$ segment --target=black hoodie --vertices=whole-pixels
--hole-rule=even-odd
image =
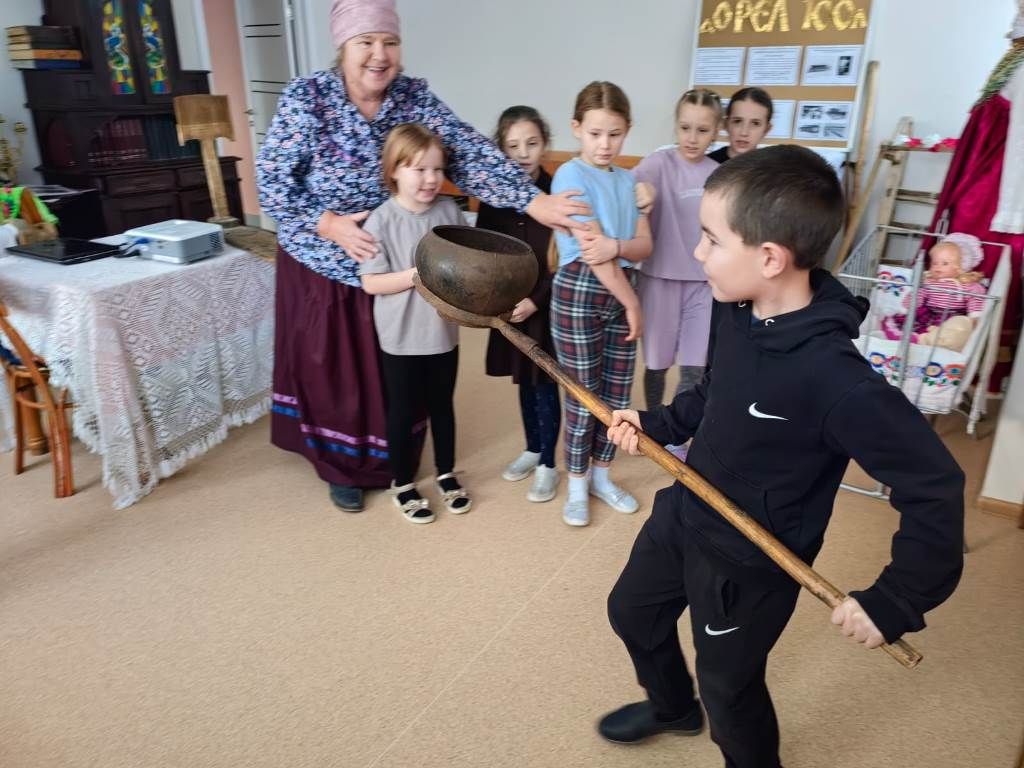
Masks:
[[[892,541],[891,562],[870,589],[853,593],[888,641],[924,627],[923,614],[947,599],[959,581],[962,566],[964,474],[924,418],[900,391],[874,372],[851,343],[866,312],[866,301],[855,298],[824,269],[811,272],[812,302],[801,310],[764,320],[754,319],[748,302],[720,306],[712,366],[698,387],[678,395],[671,404],[640,414],[643,430],[661,443],[679,444],[694,436],[686,462],[803,559],[811,563],[821,547],[839,485],[851,458],[891,490],[891,503],[900,513],[900,526]],[[734,575],[770,582],[783,577],[777,566],[728,522],[678,482],[673,487],[674,501],[688,527],[696,531],[703,550]]]

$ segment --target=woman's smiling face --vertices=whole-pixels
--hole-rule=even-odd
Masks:
[[[341,70],[347,89],[354,92],[355,96],[380,98],[399,72],[401,67],[401,41],[396,35],[389,33],[369,33],[353,37],[343,44],[341,56]]]

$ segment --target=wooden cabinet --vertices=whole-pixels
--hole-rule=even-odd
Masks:
[[[176,196],[161,194],[140,195],[124,198],[105,198],[103,204],[105,217],[108,222],[114,225],[114,231],[118,232],[156,222],[179,218],[179,209]]]
[[[163,167],[147,169],[130,165],[125,168],[96,170],[87,175],[56,171],[47,174],[47,182],[73,187],[86,185],[83,179],[88,179],[87,185],[98,189],[104,231],[96,234],[118,234],[126,229],[174,218],[181,218],[204,221],[214,214],[202,166],[183,161],[168,161]],[[235,157],[223,157],[221,161],[221,170],[227,192],[229,207],[233,214],[240,215],[242,209]]]
[[[100,194],[104,233],[115,234],[127,228],[175,217],[206,219],[209,202],[198,146],[193,142],[178,146],[172,100],[177,95],[209,92],[207,73],[180,69],[170,0],[44,0],[43,24],[75,27],[83,53],[82,69],[22,70],[28,102],[42,159],[39,169],[46,182],[77,188],[96,188]],[[235,158],[221,159],[231,214],[243,220]]]
[[[176,178],[174,172],[169,170],[109,175],[106,184],[108,193],[112,196],[127,196],[150,192],[169,192],[175,189]]]

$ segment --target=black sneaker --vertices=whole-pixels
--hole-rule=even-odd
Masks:
[[[364,508],[364,501],[362,489],[354,487],[333,484],[329,484],[329,493],[331,501],[339,508],[347,512],[361,512]]]
[[[599,722],[597,727],[600,734],[606,740],[621,744],[633,744],[660,733],[671,732],[689,736],[699,735],[704,729],[704,717],[699,705],[695,704],[693,711],[682,717],[670,720],[663,720],[658,718],[650,701],[646,700],[627,705],[604,716]]]

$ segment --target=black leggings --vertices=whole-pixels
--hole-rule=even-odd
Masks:
[[[437,475],[453,472],[455,456],[455,425],[453,397],[458,365],[458,346],[449,352],[435,355],[393,355],[382,352],[382,370],[387,396],[387,434],[389,457],[396,486],[401,486],[413,482],[417,460],[413,430],[416,418],[425,408],[429,416]]]
[[[544,382],[535,385],[527,384],[519,384],[519,398],[528,451],[541,454],[540,464],[550,468],[555,468],[555,450],[561,424],[561,413],[558,386],[553,382]]]

